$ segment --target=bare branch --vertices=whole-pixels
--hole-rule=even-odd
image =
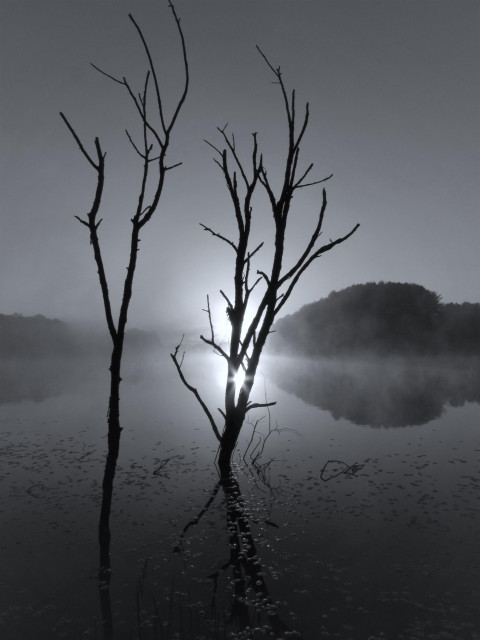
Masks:
[[[140,38],[144,48],[150,66],[150,70],[153,78],[159,114],[160,119],[162,127],[164,134],[167,131],[163,112],[163,106],[160,91],[158,79],[152,57],[150,51],[149,47],[146,41],[142,31],[137,23],[131,14],[129,14],[129,18],[134,25]]]
[[[204,139],[204,142],[208,145],[221,157],[222,155],[222,151],[220,150],[210,142],[208,140]]]
[[[335,246],[343,242],[353,235],[360,225],[358,222],[348,234],[329,243],[323,246],[313,253],[298,271],[292,280],[287,290],[284,294],[280,302],[275,309],[275,315],[277,315],[280,310],[288,299],[302,274],[309,267],[312,262],[326,252],[330,250]],[[283,277],[281,281],[284,281]]]
[[[247,406],[246,411],[249,411],[253,409],[269,407],[277,404],[276,401],[272,401],[274,402],[262,403],[249,403]]]
[[[279,287],[288,280],[297,272],[308,257],[316,242],[320,235],[322,227],[327,204],[326,190],[323,188],[322,195],[322,204],[317,224],[305,249],[295,265],[285,274],[279,279]]]
[[[178,116],[187,96],[189,85],[189,66],[188,61],[185,41],[180,19],[177,15],[173,2],[169,1],[169,6],[175,19],[181,42],[182,53],[184,65],[185,77],[184,88],[181,96],[171,120],[169,127],[169,132],[172,130]]]
[[[125,78],[123,83],[127,90],[136,108],[145,127],[152,133],[156,140],[161,150],[165,152],[168,145],[167,140],[163,141],[156,129],[149,122],[146,116],[146,99],[140,105],[134,93],[126,79]],[[149,75],[147,72],[147,80]],[[162,158],[162,155],[158,156]]]
[[[74,217],[81,223],[88,227],[90,227],[89,223],[86,221],[80,218],[79,216],[75,215]]]
[[[100,73],[110,79],[126,88],[142,120],[154,136],[160,146],[163,150],[164,143],[156,130],[146,119],[146,99],[140,97],[140,102],[125,77],[120,80],[112,75],[104,71],[92,63],[91,66]],[[144,96],[146,92],[146,86],[151,71],[147,72]]]
[[[60,112],[61,117],[77,143],[82,153],[95,170],[99,171],[99,164],[95,163],[82,144],[79,137],[70,123],[64,114]],[[100,149],[100,155],[101,152],[99,143],[98,138],[95,138],[95,142],[97,149],[97,156]]]
[[[277,77],[281,75],[280,68],[275,69],[258,45],[256,45],[256,48],[265,61],[268,66]]]
[[[259,277],[250,288],[246,286],[246,290],[247,296],[248,297],[262,279],[262,277]]]
[[[125,77],[121,80],[120,80],[112,75],[104,71],[93,63],[90,63],[93,68],[98,72],[103,75],[115,82],[121,85],[125,85],[126,84]]]
[[[201,397],[197,389],[188,383],[183,373],[182,368],[184,353],[180,362],[178,360],[177,356],[183,340],[183,336],[179,344],[175,348],[175,352],[170,354],[170,355],[176,367],[178,373],[183,383],[194,395],[201,406],[211,425],[217,440],[220,441],[221,437],[214,420],[208,408]]]
[[[244,231],[245,226],[242,214],[242,209],[240,203],[237,186],[236,175],[234,171],[233,176],[233,180],[230,174],[228,164],[227,152],[225,149],[222,153],[222,161],[221,168],[224,175],[234,208],[238,228],[241,235]]]
[[[206,231],[210,233],[214,236],[222,240],[228,244],[233,248],[235,252],[237,252],[237,248],[235,244],[230,240],[222,235],[214,231],[209,227],[208,227],[202,223],[199,223],[202,228]]]
[[[270,284],[270,280],[268,276],[263,271],[259,270],[257,270],[257,274],[261,276],[266,282],[268,286]]]
[[[224,290],[220,290],[220,293],[225,300],[226,300],[228,307],[228,308],[233,309],[233,306],[231,302],[224,292],[222,291]]]
[[[173,128],[187,95],[189,84],[189,68],[183,31],[173,3],[169,1],[169,6],[173,15],[181,41],[182,54],[184,65],[185,78],[183,90],[175,108],[169,123],[167,123],[165,116],[158,78],[150,50],[142,31],[137,23],[130,13],[129,18],[134,25],[142,42],[149,64],[154,83],[158,112],[162,128],[166,138],[165,144],[168,145],[168,137]]]
[[[213,338],[211,339],[206,338],[202,335],[200,335],[200,339],[206,344],[210,346],[212,346],[216,353],[222,356],[227,362],[229,361],[229,357],[228,355],[223,349]]]
[[[180,162],[178,162],[173,165],[168,166],[164,166],[164,170],[167,171],[171,170],[177,167],[182,165],[184,163]]]
[[[228,137],[225,132],[225,128],[221,129],[217,127],[218,130],[222,135],[239,169],[243,179],[247,187],[249,186],[249,182],[242,164],[236,152],[234,135],[232,135],[231,141]]]
[[[309,103],[307,102],[305,106],[305,114],[304,119],[301,130],[297,137],[297,139],[294,145],[294,151],[298,150],[301,141],[307,128],[309,119]]]
[[[293,134],[293,121],[290,104],[288,98],[287,93],[283,81],[280,67],[274,68],[258,45],[256,47],[262,57],[277,79],[278,83],[280,86],[283,98],[288,120],[289,126],[289,134],[291,141]],[[293,107],[294,105],[294,98],[293,100]]]
[[[249,252],[247,257],[244,262],[250,261],[253,256],[263,247],[264,243],[263,241],[251,252]]]
[[[302,183],[306,177],[310,172],[314,165],[311,163],[300,178],[296,182],[293,186],[294,189],[307,187],[313,185],[320,184],[327,181],[333,177],[333,173],[323,179],[304,184]]]
[[[125,129],[126,136],[137,153],[142,159],[145,159],[146,157],[145,155],[141,153],[137,146],[135,144],[128,131],[128,130]]]
[[[101,221],[97,222],[96,217],[100,208],[103,192],[104,183],[105,161],[106,154],[102,152],[101,146],[98,138],[95,138],[95,146],[98,163],[94,162],[83,146],[77,134],[63,113],[59,113],[70,131],[84,156],[95,170],[97,174],[97,184],[93,203],[90,211],[87,216],[88,221],[82,220],[79,216],[75,216],[80,222],[89,228],[90,234],[90,242],[93,246],[94,256],[97,268],[107,324],[112,341],[116,340],[118,332],[114,322],[111,307],[108,285],[103,262],[97,231]]]
[[[225,358],[229,363],[229,357],[220,345],[216,342],[213,324],[211,310],[209,301],[209,297],[207,294],[207,309],[204,309],[208,316],[209,325],[210,329],[210,339],[205,338],[202,334],[200,337],[204,342],[210,346],[212,346],[217,353]]]
[[[268,179],[267,175],[267,171],[262,167],[259,176],[259,180],[265,189],[268,195],[274,216],[277,208],[277,202],[275,196]]]
[[[250,423],[248,424],[252,424],[253,428],[250,440],[243,454],[242,458],[245,459],[248,452],[253,442],[254,437],[256,434],[256,430],[259,423],[263,420],[264,416],[262,416],[255,421],[255,423]]]
[[[323,183],[327,181],[333,177],[333,173],[326,177],[326,178],[315,181],[308,183],[298,185],[297,183],[296,188],[302,188],[312,186]]]

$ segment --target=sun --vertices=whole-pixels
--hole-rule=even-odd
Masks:
[[[212,321],[216,338],[220,342],[229,342],[231,334],[231,326],[230,322],[229,317],[226,311],[226,305],[221,303],[217,305],[214,313],[212,313]]]
[[[220,300],[211,310],[211,318],[216,342],[228,355],[231,335],[231,324],[226,309],[226,304],[224,300]],[[226,383],[227,371],[227,364],[224,358],[217,354],[215,367],[216,373],[215,377],[219,385],[224,387]],[[235,377],[235,382],[237,390],[241,389],[245,378],[245,371],[240,367]],[[247,309],[244,320],[242,332],[244,335],[252,320],[254,315],[252,310]]]
[[[239,369],[234,377],[234,379],[237,389],[241,388],[245,379],[245,373],[243,369],[239,367]]]
[[[231,323],[226,308],[226,304],[224,300],[220,300],[212,309],[212,322],[216,339],[220,343],[227,343],[230,341],[231,331]],[[244,316],[242,336],[244,335],[255,315],[253,308],[247,308]]]
[[[214,358],[215,379],[218,385],[223,389],[226,385],[228,369],[225,359],[221,356],[215,353]],[[245,379],[245,373],[243,369],[239,367],[239,369],[234,377],[234,379],[237,390],[241,389],[242,386]]]

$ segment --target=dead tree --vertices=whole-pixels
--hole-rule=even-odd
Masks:
[[[276,193],[258,148],[257,133],[253,134],[253,148],[248,167],[237,152],[234,136],[227,134],[226,128],[217,128],[223,140],[222,149],[209,143],[215,152],[214,160],[221,170],[230,196],[238,233],[235,241],[202,224],[203,229],[229,246],[234,253],[233,295],[229,297],[221,290],[231,327],[229,347],[224,348],[216,337],[208,296],[206,309],[210,327],[210,337],[199,337],[227,362],[228,370],[225,389],[225,409],[219,409],[225,424],[221,433],[198,391],[188,384],[182,369],[183,357],[179,355],[181,343],[171,356],[183,383],[194,393],[201,404],[220,443],[218,463],[222,477],[230,473],[231,458],[247,413],[253,409],[270,406],[275,402],[254,403],[249,400],[262,352],[275,319],[289,298],[303,273],[318,258],[349,238],[359,228],[357,223],[346,235],[319,245],[327,205],[326,190],[322,190],[322,200],[316,224],[304,251],[292,265],[284,270],[283,263],[287,228],[293,197],[298,190],[325,182],[332,176],[319,180],[308,181],[313,165],[309,164],[305,169],[299,170],[300,147],[309,123],[309,106],[307,102],[300,124],[297,123],[295,92],[287,93],[280,68],[273,67],[262,51],[258,49],[279,86],[286,115],[288,131],[288,143],[283,167],[281,188]],[[266,193],[273,218],[273,255],[269,273],[257,269],[255,281],[251,282],[252,260],[264,243],[253,244],[250,236],[254,195],[261,189]],[[253,319],[249,324],[244,321],[252,292],[259,285],[263,285],[263,293],[255,309]],[[242,368],[245,376],[237,396],[236,374]]]
[[[136,143],[127,129],[126,135],[134,150],[141,160],[142,168],[137,204],[131,220],[132,224],[128,265],[123,287],[123,293],[117,320],[114,320],[106,274],[104,267],[98,231],[102,219],[97,219],[102,201],[105,173],[105,160],[106,154],[102,149],[99,138],[95,138],[95,154],[91,155],[86,149],[75,130],[62,112],[60,114],[82,153],[97,174],[97,184],[92,207],[85,219],[75,215],[80,222],[88,228],[98,273],[105,311],[106,321],[113,345],[110,364],[111,383],[109,405],[109,433],[119,430],[119,390],[121,379],[121,365],[128,311],[131,299],[141,232],[157,210],[163,190],[167,172],[180,164],[168,165],[166,159],[171,140],[171,136],[187,94],[189,83],[189,69],[183,31],[173,3],[168,2],[180,37],[185,77],[180,95],[169,116],[166,112],[161,93],[159,80],[151,52],[141,29],[130,13],[129,17],[135,28],[141,41],[148,61],[148,68],[142,90],[137,95],[125,77],[119,79],[92,65],[98,71],[124,88],[133,102],[141,124],[141,141]],[[153,195],[147,199],[147,186]],[[153,83],[153,98],[149,97]],[[153,103],[153,114],[149,109]]]

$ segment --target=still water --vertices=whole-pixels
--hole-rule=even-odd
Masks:
[[[121,440],[111,508],[111,577],[99,587],[98,526],[106,452],[107,363],[103,361],[4,362],[0,390],[1,483],[0,582],[0,637],[6,640],[208,638],[337,638],[341,640],[480,639],[480,380],[478,362],[415,361],[349,362],[294,360],[269,356],[256,383],[256,401],[278,401],[268,414],[251,415],[254,424],[245,426],[236,461],[236,485],[227,489],[217,484],[215,438],[194,397],[180,384],[165,348],[136,361],[127,352],[121,392]],[[214,355],[192,352],[186,356],[185,371],[213,409],[221,405],[221,368]]]

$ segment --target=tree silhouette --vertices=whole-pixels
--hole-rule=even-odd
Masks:
[[[170,144],[172,132],[187,94],[189,83],[189,70],[184,37],[180,22],[172,2],[168,1],[180,37],[185,75],[183,88],[170,116],[167,115],[161,93],[159,81],[151,52],[141,29],[131,14],[129,16],[143,45],[149,66],[141,92],[136,94],[125,77],[119,79],[92,65],[98,71],[126,89],[137,111],[141,124],[141,141],[138,145],[127,130],[125,134],[141,160],[142,168],[137,205],[132,218],[129,261],[123,287],[123,293],[117,321],[115,322],[111,304],[107,278],[104,267],[98,231],[102,219],[97,218],[102,201],[105,173],[105,160],[106,154],[102,149],[99,138],[95,138],[95,156],[91,155],[85,148],[76,132],[64,114],[59,113],[83,154],[97,174],[97,183],[93,203],[90,211],[85,219],[75,216],[80,222],[88,228],[98,273],[105,311],[106,321],[113,345],[110,366],[111,381],[109,405],[109,430],[119,429],[119,390],[121,379],[121,365],[128,311],[131,299],[141,232],[157,210],[163,190],[167,172],[181,163],[169,166],[166,162],[166,157]],[[152,118],[148,110],[150,88],[153,82],[154,113]],[[152,198],[147,198],[147,186],[151,187]]]
[[[370,282],[363,284],[356,284],[339,291],[333,291],[324,299],[308,304],[293,314],[279,319],[275,324],[274,350],[310,356],[357,354],[386,356],[391,355],[478,355],[480,351],[480,303],[441,303],[441,296],[418,284],[393,282]]]
[[[224,349],[215,335],[209,300],[207,296],[207,311],[210,328],[210,337],[201,336],[202,340],[227,362],[227,377],[225,387],[225,409],[220,411],[224,421],[224,428],[221,434],[211,413],[197,390],[188,383],[182,369],[184,357],[180,354],[181,342],[171,356],[182,381],[197,398],[207,416],[220,445],[218,462],[221,475],[229,475],[231,458],[247,413],[253,409],[268,406],[275,403],[252,403],[250,397],[261,355],[276,316],[284,306],[305,270],[320,256],[346,240],[358,229],[358,223],[345,235],[320,246],[318,242],[321,234],[327,205],[326,190],[322,191],[322,201],[316,225],[303,252],[291,267],[284,271],[283,264],[287,228],[293,197],[298,190],[322,183],[332,177],[306,182],[314,164],[310,164],[303,170],[299,169],[300,146],[309,123],[309,104],[306,104],[303,117],[298,125],[294,90],[288,95],[280,68],[274,68],[262,51],[257,47],[280,89],[287,120],[288,144],[283,165],[281,189],[276,193],[258,148],[257,134],[253,133],[253,148],[249,168],[241,159],[237,151],[234,135],[227,135],[226,127],[218,128],[224,144],[223,149],[208,143],[215,151],[214,160],[221,170],[230,196],[238,233],[235,241],[202,224],[203,229],[229,246],[234,252],[233,294],[230,298],[224,291],[220,291],[227,304],[226,310],[231,326],[229,347]],[[253,210],[253,199],[259,189],[266,194],[273,218],[274,226],[273,240],[274,246],[269,274],[257,268],[255,281],[251,283],[252,259],[262,248],[263,242],[252,244],[251,229]],[[251,322],[246,323],[246,314],[252,292],[259,284],[263,284],[263,294],[255,308]],[[236,376],[240,369],[246,374],[237,396]]]

